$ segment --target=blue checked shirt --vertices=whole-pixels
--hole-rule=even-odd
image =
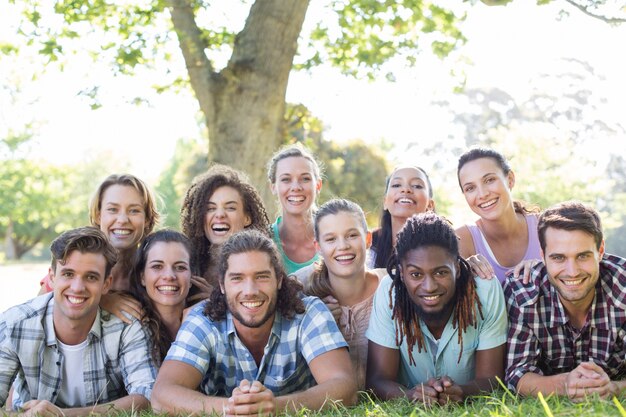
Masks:
[[[204,376],[199,389],[204,393],[212,396],[229,397],[242,379],[259,381],[277,396],[305,390],[317,384],[308,366],[309,362],[318,356],[329,351],[347,346],[332,316],[327,308],[317,297],[303,297],[306,311],[302,314],[296,314],[292,320],[288,320],[276,312],[272,329],[259,368],[251,354],[236,334],[232,315],[228,312],[225,320],[215,322],[203,314],[204,302],[194,307],[182,325],[175,341],[172,345],[165,360],[176,360],[193,366]]]
[[[542,262],[531,268],[531,282],[525,286],[521,280],[509,275],[503,286],[508,307],[509,320],[507,365],[505,380],[510,389],[515,390],[520,379],[528,372],[547,376],[571,371],[582,362],[591,361],[601,366],[612,380],[623,379],[626,375],[626,259],[611,255],[605,254],[599,265],[599,278],[595,288],[595,296],[583,328],[578,331],[572,327],[556,290],[549,282],[546,268]]]
[[[32,399],[47,400],[62,408],[77,407],[82,404],[63,404],[58,399],[64,358],[58,348],[53,322],[53,294],[49,293],[12,308],[0,315],[0,404],[5,404],[11,383],[15,378],[12,409],[18,409],[23,403]],[[88,344],[84,353],[83,374],[87,406],[106,403],[130,394],[141,394],[149,400],[157,371],[151,359],[148,339],[140,322],[135,321],[129,326],[107,312],[99,310],[88,336]]]

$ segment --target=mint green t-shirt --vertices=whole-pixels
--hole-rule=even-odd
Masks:
[[[288,258],[283,249],[279,234],[279,225],[282,220],[280,215],[272,225],[272,237],[280,253],[283,260],[284,266],[288,275],[289,275],[304,267],[311,265],[319,259],[319,255],[317,252],[314,257],[307,261],[302,263],[295,262]]]
[[[426,382],[429,378],[447,376],[460,385],[464,384],[475,379],[475,351],[491,349],[506,343],[508,320],[502,287],[496,279],[486,280],[475,278],[477,293],[482,305],[483,320],[479,315],[477,327],[469,326],[463,336],[463,350],[459,363],[458,329],[453,328],[451,316],[439,340],[435,339],[424,322],[420,321],[421,330],[426,340],[425,347],[420,353],[417,346],[413,346],[412,355],[416,364],[410,365],[407,342],[405,337],[399,347],[395,342],[396,324],[392,317],[392,311],[389,305],[389,291],[393,280],[387,275],[382,281],[375,293],[369,327],[365,335],[369,340],[381,346],[400,350],[400,368],[398,374],[398,382],[410,389],[418,384]]]

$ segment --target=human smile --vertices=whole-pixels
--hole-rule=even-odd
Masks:
[[[115,236],[118,237],[124,237],[129,235],[133,232],[129,229],[112,229],[111,233]]]
[[[587,279],[585,278],[573,279],[569,279],[559,278],[560,281],[567,287],[574,287],[578,286]]]
[[[84,303],[87,299],[86,297],[70,296],[66,296],[66,298],[70,304],[75,305],[80,305]]]
[[[301,203],[305,201],[306,197],[302,196],[290,196],[286,198],[289,203],[293,203],[297,204]]]
[[[180,287],[172,285],[164,285],[160,286],[157,286],[156,289],[161,293],[176,293],[179,291]]]
[[[479,204],[478,207],[482,209],[487,209],[491,207],[497,203],[498,202],[498,198],[494,198],[494,199],[488,201],[484,203]]]
[[[230,225],[225,223],[216,223],[211,226],[211,230],[217,235],[220,236],[226,235],[230,230]]]
[[[403,197],[397,200],[397,202],[401,204],[415,204],[415,201],[412,199],[405,197]]]
[[[340,255],[334,258],[338,263],[343,264],[351,263],[356,257],[356,255],[352,254],[346,254],[344,255]]]
[[[260,307],[264,304],[264,301],[259,300],[256,300],[252,301],[245,301],[241,302],[241,305],[248,309],[256,309]]]
[[[439,300],[442,296],[441,294],[437,294],[435,295],[426,295],[420,296],[424,303],[425,304],[429,306],[433,306],[438,304]]]

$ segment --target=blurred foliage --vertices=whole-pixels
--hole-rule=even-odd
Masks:
[[[12,136],[2,139],[1,143],[4,150],[0,166],[0,232],[4,238],[4,246],[7,259],[19,259],[40,242],[48,242],[60,232],[75,224],[84,208],[70,197],[71,190],[76,190],[77,178],[73,169],[29,159],[24,156],[16,155],[20,145],[27,144],[29,135],[25,134],[19,138]]]

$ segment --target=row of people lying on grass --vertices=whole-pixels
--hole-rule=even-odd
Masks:
[[[152,401],[157,410],[173,412],[223,409],[228,414],[251,414],[303,407],[318,408],[329,398],[351,404],[359,381],[351,367],[364,363],[349,359],[345,343],[327,309],[317,300],[297,297],[298,286],[286,276],[275,247],[266,236],[251,231],[233,235],[225,245],[218,267],[220,280],[209,301],[194,308],[177,335],[160,372]],[[457,238],[449,224],[439,216],[429,213],[410,218],[400,233],[389,270],[390,278],[384,278],[375,292],[367,336],[369,340],[366,386],[383,399],[406,395],[416,401],[446,403],[496,387],[495,377],[503,375],[507,317],[501,288],[496,282],[473,278],[466,263],[459,257]],[[528,286],[511,276],[505,285],[510,321],[506,382],[523,394],[556,392],[578,400],[593,392],[605,397],[621,392],[624,360],[623,327],[625,319],[623,292],[625,260],[605,254],[598,213],[580,204],[566,203],[545,211],[539,220],[539,234],[545,262],[532,268],[532,281]],[[333,291],[341,290],[341,280],[353,280],[356,288],[374,287],[378,279],[363,268],[367,232],[358,206],[338,200],[321,207],[316,225],[329,285]],[[53,356],[37,366],[30,349],[20,353],[19,347],[32,345],[33,324],[44,321],[36,315],[53,316],[55,333],[63,329],[49,295],[44,305],[39,298],[4,315],[2,362],[19,377],[19,365],[12,361],[15,357],[31,361],[25,381],[18,382],[13,404],[39,395],[26,408],[54,410],[53,401],[45,398],[63,377],[53,373],[42,385],[34,369],[57,370],[64,354]],[[148,238],[145,250],[146,264],[135,280],[146,286],[146,293],[163,328],[168,327],[166,313],[175,309],[168,299],[184,299],[179,281],[190,282],[189,253],[180,241],[168,242]],[[86,316],[77,313],[86,306],[98,310],[96,301],[71,293],[63,295],[68,286],[56,286],[54,299],[60,303],[59,315],[79,321]],[[63,282],[73,279],[66,266],[75,254],[69,253],[62,269],[58,263],[53,281]],[[351,251],[337,255],[331,247],[334,240]],[[159,363],[163,353],[153,350],[153,363]],[[152,327],[149,332],[155,345],[158,337]],[[4,374],[0,381],[10,380],[13,375]],[[330,247],[321,248],[325,236]],[[50,336],[45,327],[38,334]],[[142,361],[132,361],[140,370]],[[111,386],[120,388],[119,378]]]
[[[224,240],[233,233],[245,228],[269,232],[277,244],[289,274],[318,260],[315,248],[312,218],[316,199],[322,184],[320,166],[307,150],[296,145],[277,151],[268,165],[268,180],[280,203],[281,214],[270,228],[268,216],[258,193],[242,174],[227,167],[215,166],[194,181],[187,192],[181,210],[181,229],[192,241],[193,258],[198,269],[194,272],[194,300],[206,298],[216,280],[215,272],[216,262],[212,261]],[[536,230],[536,216],[510,197],[515,177],[505,158],[493,149],[475,148],[462,155],[458,164],[458,180],[469,205],[480,217],[475,225],[462,226],[456,231],[460,237],[461,253],[470,263],[475,273],[485,278],[496,275],[502,282],[509,265],[517,265],[516,274],[531,260],[539,258]],[[118,252],[119,260],[113,270],[113,290],[128,290],[130,265],[138,244],[158,223],[159,216],[153,195],[145,183],[131,175],[110,175],[97,189],[89,209],[90,222],[104,231]],[[434,210],[433,190],[428,176],[422,168],[397,167],[388,178],[383,203],[380,227],[373,232],[373,246],[368,252],[368,267],[384,268],[395,242],[395,237],[407,218],[414,214]],[[103,297],[103,306],[124,319],[122,311],[139,318],[139,305],[132,299],[115,292]],[[44,278],[41,293],[52,290]]]

